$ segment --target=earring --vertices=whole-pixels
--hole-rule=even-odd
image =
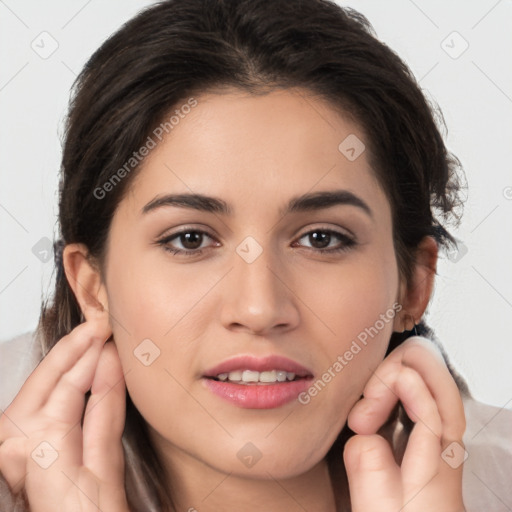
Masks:
[[[409,331],[413,329],[414,329],[414,334],[417,335],[418,335],[416,326],[416,322],[413,316],[414,315],[407,314],[407,318],[411,318],[412,320],[412,326],[409,328],[407,328],[407,323],[404,319],[404,330],[401,332]]]

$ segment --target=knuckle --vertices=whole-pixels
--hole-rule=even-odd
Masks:
[[[417,372],[412,367],[402,366],[399,370],[398,377],[397,381],[403,386],[411,387],[415,387],[418,383],[421,378]]]
[[[451,441],[455,440],[459,441],[463,439],[466,429],[466,422],[464,418],[462,418],[452,422],[444,428],[443,438]]]
[[[346,442],[344,450],[344,457],[346,461],[356,461],[359,467],[369,471],[378,471],[387,467],[388,463],[386,452],[389,448],[386,441],[380,436],[375,434],[373,435],[357,435],[352,437]]]
[[[429,344],[429,342],[421,340],[411,340],[404,345],[403,361],[408,362],[418,362],[423,360],[427,356],[432,353],[432,344]]]

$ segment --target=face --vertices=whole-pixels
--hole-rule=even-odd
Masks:
[[[322,460],[346,422],[347,415],[373,371],[382,360],[397,318],[400,284],[393,243],[390,205],[373,174],[364,151],[354,159],[362,146],[350,148],[355,136],[364,143],[365,136],[361,129],[326,103],[298,90],[279,90],[259,97],[230,90],[196,97],[197,102],[159,145],[152,149],[115,214],[109,235],[105,273],[105,283],[114,336],[126,376],[127,388],[136,407],[148,423],[155,442],[169,460],[202,465],[225,472],[264,478],[270,473],[277,479],[304,473]],[[192,194],[214,199],[191,198]],[[187,195],[179,200],[170,195]]]

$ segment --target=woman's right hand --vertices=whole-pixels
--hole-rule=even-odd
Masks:
[[[0,418],[0,470],[14,494],[25,489],[31,512],[54,512],[58,510],[69,512],[125,512],[129,512],[124,487],[124,456],[121,441],[125,420],[125,382],[117,350],[113,341],[104,342],[111,336],[111,329],[98,320],[89,320],[73,329],[71,333],[59,340],[28,378],[16,397]],[[90,390],[91,395],[85,407],[85,393]]]

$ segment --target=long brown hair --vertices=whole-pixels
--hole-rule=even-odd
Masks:
[[[66,126],[61,173],[59,205],[59,239],[56,243],[57,271],[54,295],[42,305],[39,327],[44,353],[83,320],[80,308],[66,279],[59,256],[66,243],[84,243],[101,270],[111,220],[138,170],[137,164],[104,195],[97,192],[112,179],[179,104],[219,86],[231,86],[259,95],[275,88],[301,87],[327,100],[334,107],[353,117],[366,133],[371,166],[391,205],[394,244],[400,276],[409,283],[415,260],[415,250],[424,236],[433,236],[441,249],[457,243],[444,226],[460,223],[462,180],[460,161],[446,149],[440,130],[445,124],[439,109],[427,100],[406,64],[386,45],[378,41],[368,20],[357,12],[326,0],[167,0],[151,6],[126,23],[94,53],[74,83]],[[172,510],[172,497],[167,494],[163,466],[150,441],[145,423],[128,396],[126,427],[123,440],[127,455],[127,490],[132,509],[138,509],[141,495],[155,503],[155,510]],[[343,443],[352,433],[345,427],[327,456],[337,495],[338,510],[350,510],[342,455]],[[400,439],[394,440],[398,461],[412,426],[399,405],[382,432],[389,436],[397,421],[404,426]],[[413,333],[408,331],[391,335],[388,352]],[[433,338],[433,333],[422,320],[413,332]],[[466,385],[449,366],[463,394],[469,394]]]

